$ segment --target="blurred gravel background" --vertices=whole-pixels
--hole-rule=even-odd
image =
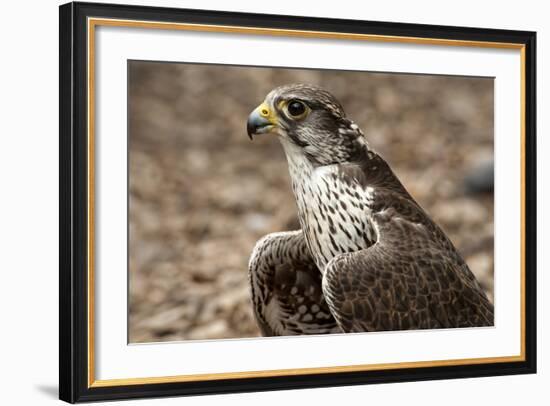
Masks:
[[[348,115],[363,129],[373,147],[387,160],[412,195],[446,231],[492,298],[493,286],[493,193],[471,194],[464,189],[464,177],[493,158],[493,79],[482,78],[236,67],[131,61],[129,65],[129,155],[130,163],[129,218],[129,338],[132,343],[198,339],[247,337],[259,335],[252,313],[247,280],[247,261],[256,240],[270,232],[299,228],[286,163],[280,143],[272,136],[258,137],[253,143],[248,140],[245,129],[247,116],[274,86],[300,82],[320,85],[333,93],[342,103]]]

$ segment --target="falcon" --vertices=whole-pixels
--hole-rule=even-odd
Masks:
[[[450,240],[407,191],[384,159],[371,148],[360,128],[346,116],[342,105],[328,91],[310,85],[294,84],[276,88],[269,93],[262,104],[250,114],[247,124],[248,137],[271,133],[278,137],[286,155],[301,230],[272,233],[257,241],[249,262],[249,274],[254,312],[263,335],[267,336],[381,331],[492,326],[494,321],[494,309],[480,284]]]

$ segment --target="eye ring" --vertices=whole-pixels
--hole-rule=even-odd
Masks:
[[[290,117],[295,118],[300,118],[304,116],[307,111],[307,109],[306,104],[299,100],[293,99],[288,102],[287,105],[286,109]]]

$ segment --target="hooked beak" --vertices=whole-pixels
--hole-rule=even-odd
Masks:
[[[250,139],[252,140],[254,135],[262,134],[270,132],[276,124],[276,120],[272,115],[271,111],[268,106],[264,103],[263,103],[255,109],[249,116],[247,122],[247,132]]]

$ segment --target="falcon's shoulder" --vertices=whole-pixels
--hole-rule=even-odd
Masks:
[[[493,307],[482,290],[462,276],[468,267],[437,251],[420,250],[413,256],[401,250],[385,250],[379,243],[365,250],[341,255],[330,261],[325,270],[323,284],[324,292],[332,312],[342,329],[347,332],[378,331],[389,330],[493,326]]]
[[[321,334],[341,331],[338,327],[332,315],[324,298],[321,286],[321,275],[310,254],[301,231],[271,233],[259,240],[254,249],[249,262],[249,274],[254,312],[263,334],[267,336],[309,334]]]
[[[368,248],[356,252],[339,255],[331,260],[325,268],[323,284],[324,292],[333,314],[344,331],[367,331],[451,327],[485,326],[493,324],[493,307],[475,277],[454,246],[445,234],[404,188],[381,158],[362,165],[343,165],[340,169],[340,176],[344,179],[353,179],[371,188],[370,194],[370,218],[378,234],[376,243]],[[374,171],[368,172],[374,166]]]
[[[412,198],[393,171],[387,162],[377,153],[365,147],[365,149],[361,150],[358,156],[355,160],[337,165],[335,175],[341,180],[347,183],[356,183],[361,185],[365,188],[369,187],[379,191],[390,193],[412,199]]]

